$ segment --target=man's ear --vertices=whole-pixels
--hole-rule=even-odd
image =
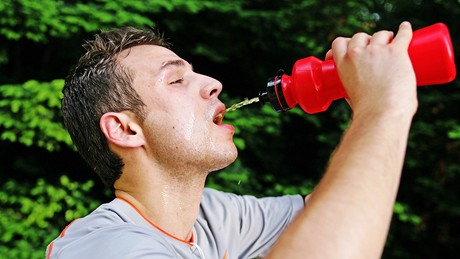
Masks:
[[[100,120],[100,127],[108,142],[121,147],[138,147],[144,145],[144,138],[143,134],[142,129],[138,123],[137,119],[134,115],[130,113],[120,112],[108,112],[103,115]]]

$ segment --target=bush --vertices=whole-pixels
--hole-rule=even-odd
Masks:
[[[38,179],[35,185],[24,184],[15,180],[8,180],[0,187],[0,202],[2,206],[0,209],[0,258],[44,258],[46,246],[55,238],[59,235],[60,231],[71,221],[76,218],[84,216],[94,209],[100,202],[93,199],[87,195],[91,190],[94,184],[91,180],[84,183],[75,182],[70,180],[67,176],[63,175],[60,179],[60,183],[56,186],[47,182],[43,179]]]

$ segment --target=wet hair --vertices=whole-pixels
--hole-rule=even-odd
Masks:
[[[144,111],[145,105],[138,94],[132,86],[133,74],[130,69],[121,65],[118,59],[118,54],[125,49],[141,45],[155,45],[169,48],[169,45],[160,33],[154,29],[144,30],[128,27],[123,27],[100,32],[96,34],[94,39],[86,42],[83,46],[87,51],[72,69],[66,79],[63,90],[62,111],[64,123],[70,135],[80,154],[88,164],[99,176],[105,185],[112,188],[115,182],[121,175],[124,164],[121,158],[109,149],[107,140],[100,128],[100,120],[103,114],[110,112],[131,111],[142,121],[145,116]]]

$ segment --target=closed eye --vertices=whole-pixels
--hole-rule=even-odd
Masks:
[[[183,78],[170,82],[170,84],[179,84],[183,82],[185,80]]]

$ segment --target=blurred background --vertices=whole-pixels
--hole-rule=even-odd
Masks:
[[[439,22],[445,23],[450,31],[456,57],[460,51],[460,0],[298,0],[294,1],[246,0],[151,0],[139,1],[117,0],[1,0],[0,5],[0,258],[43,258],[46,246],[72,220],[85,215],[101,203],[109,201],[114,197],[78,155],[61,121],[60,106],[61,92],[66,74],[84,50],[81,45],[100,30],[127,25],[142,28],[157,27],[172,44],[173,51],[193,64],[196,71],[219,79],[225,87],[221,98],[227,106],[247,98],[255,97],[266,85],[267,79],[274,76],[279,68],[289,74],[295,61],[308,56],[324,57],[336,36],[350,36],[359,30],[370,33],[383,29],[396,31],[401,21],[408,20],[417,29]],[[411,130],[405,165],[391,227],[383,258],[460,258],[460,190],[460,82],[456,78],[452,83],[418,88],[419,107]],[[323,173],[331,154],[348,124],[351,110],[344,100],[336,100],[326,112],[308,115],[298,108],[277,114],[267,105],[253,104],[227,114],[225,121],[236,126],[235,142],[240,152],[239,159],[229,167],[211,175],[206,185],[222,190],[259,196],[298,193],[305,195],[311,192]]]

